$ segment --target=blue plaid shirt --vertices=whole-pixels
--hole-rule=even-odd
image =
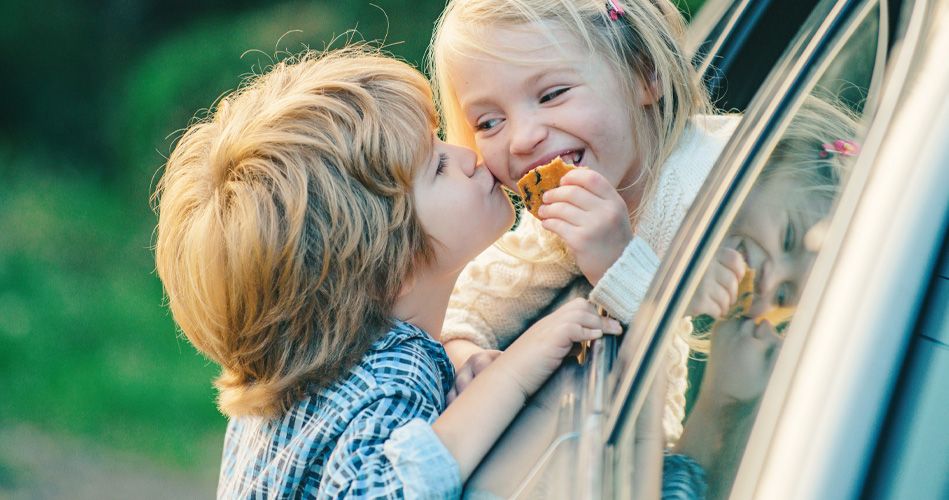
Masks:
[[[429,426],[445,408],[445,397],[453,382],[453,368],[442,346],[421,330],[407,323],[396,321],[395,325],[384,337],[373,344],[360,362],[332,386],[312,394],[294,406],[281,418],[274,420],[251,417],[232,418],[227,430],[217,495],[219,499],[400,498],[457,498],[462,490],[458,465]]]

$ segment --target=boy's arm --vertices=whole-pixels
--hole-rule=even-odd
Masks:
[[[560,365],[575,343],[600,337],[603,333],[616,334],[621,333],[621,326],[614,320],[599,316],[594,306],[584,299],[576,299],[536,323],[470,383],[467,387],[432,425],[433,430],[457,462],[463,481],[467,480],[476,467],[520,410],[526,401]]]
[[[460,497],[462,483],[455,461],[428,424],[437,417],[438,410],[422,388],[400,383],[385,383],[379,389],[371,404],[365,405],[347,424],[323,467],[317,498],[384,498],[388,499],[419,498],[441,499]]]

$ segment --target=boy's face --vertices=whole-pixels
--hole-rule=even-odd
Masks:
[[[548,163],[559,155],[568,163],[586,166],[602,174],[613,186],[630,185],[638,178],[641,161],[634,141],[630,106],[643,106],[642,102],[630,103],[620,80],[589,54],[584,44],[564,32],[558,47],[551,47],[548,39],[542,33],[496,28],[486,32],[497,49],[529,63],[521,64],[484,55],[458,58],[450,64],[450,72],[455,92],[466,121],[473,131],[476,145],[486,165],[504,185],[517,192],[516,182],[533,168]]]
[[[751,316],[759,316],[776,307],[791,306],[797,303],[801,286],[815,254],[805,243],[805,234],[829,212],[830,201],[812,194],[808,195],[786,175],[778,174],[753,187],[748,197],[738,213],[722,245],[739,252],[748,267],[755,270],[755,300],[747,314]]]
[[[472,259],[488,247],[514,224],[514,208],[498,181],[484,165],[478,165],[475,153],[468,148],[444,143],[436,137],[434,141],[434,151],[429,163],[421,169],[415,181],[414,190],[416,208],[424,230],[435,241],[436,265],[439,270],[449,272],[459,271]]]

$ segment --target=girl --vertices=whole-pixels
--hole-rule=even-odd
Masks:
[[[539,222],[529,217],[466,268],[453,293],[441,339],[459,371],[455,387],[460,390],[497,355],[496,349],[504,349],[541,314],[570,297],[586,296],[624,324],[630,322],[673,236],[712,165],[737,123],[736,117],[708,116],[710,106],[682,46],[684,20],[669,0],[494,0],[451,0],[436,27],[430,58],[448,140],[475,148],[493,174],[511,190],[527,171],[558,156],[589,169],[575,170],[563,178],[561,187],[545,194]],[[670,385],[664,421],[667,436],[673,441],[680,433],[683,414],[687,346],[678,339],[669,351]]]

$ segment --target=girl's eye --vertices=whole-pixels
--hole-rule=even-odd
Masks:
[[[775,302],[778,307],[785,307],[791,305],[792,297],[793,290],[792,289],[793,285],[789,282],[782,282],[775,293]]]
[[[475,127],[476,131],[485,131],[490,129],[494,127],[499,124],[501,120],[497,118],[485,120],[479,123]]]
[[[794,229],[793,224],[789,222],[786,231],[784,241],[784,251],[791,251],[794,246],[795,233]]]
[[[547,102],[561,95],[570,89],[568,87],[564,87],[545,94],[540,98],[540,103],[542,104]]]
[[[439,153],[439,158],[438,163],[436,169],[436,176],[441,175],[446,167],[447,165],[448,158],[447,154],[443,153]]]

